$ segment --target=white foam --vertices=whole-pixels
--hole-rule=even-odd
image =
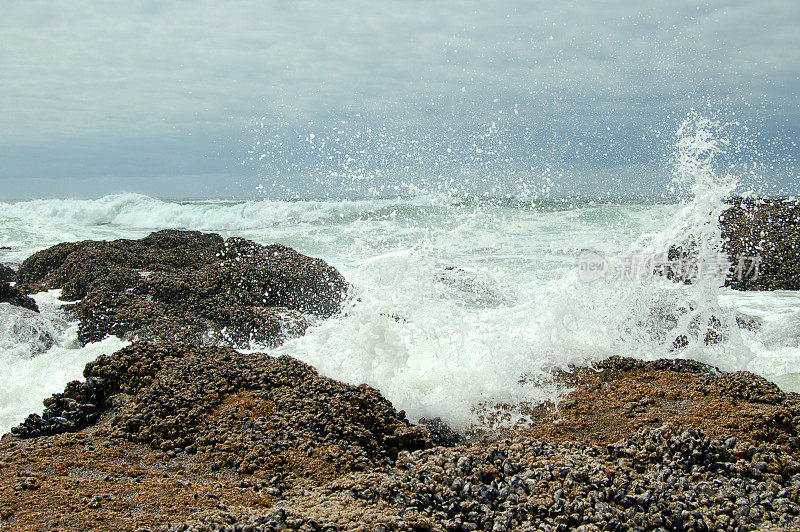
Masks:
[[[295,223],[317,223],[327,220],[337,221],[380,209],[392,200],[340,200],[293,202],[266,200],[232,201],[169,202],[138,194],[128,193],[108,196],[92,200],[58,199],[23,201],[4,205],[3,215],[21,220],[51,220],[79,226],[100,226],[109,224],[142,229],[162,229],[167,228],[215,231],[259,229],[276,225]]]
[[[633,279],[608,277],[587,285],[570,268],[579,250],[587,244],[610,256],[622,251],[641,255],[665,254],[670,245],[690,238],[697,244],[699,261],[717,261],[721,256],[721,238],[716,220],[736,181],[715,171],[713,157],[721,145],[712,134],[713,123],[694,116],[679,131],[676,153],[676,182],[692,192],[692,200],[681,206],[649,208],[645,217],[629,216],[621,225],[614,215],[627,209],[586,207],[563,213],[515,212],[510,220],[503,213],[479,209],[452,212],[433,229],[419,231],[414,244],[350,263],[347,276],[357,288],[353,306],[343,315],[310,329],[305,336],[288,342],[278,351],[297,356],[319,368],[323,374],[355,384],[366,382],[380,389],[397,407],[406,409],[412,418],[440,415],[460,429],[477,421],[473,408],[482,403],[508,404],[558,398],[552,385],[536,384],[554,369],[566,369],[572,364],[590,364],[616,354],[650,360],[663,357],[692,358],[728,370],[752,369],[755,355],[739,333],[733,309],[722,307],[718,299],[722,278],[700,278],[690,285],[677,284],[659,276],[648,275]],[[496,287],[504,298],[484,298],[478,306],[453,291],[453,282],[441,282],[443,256],[476,272],[470,288]],[[711,319],[719,321],[723,340],[707,346],[705,335]],[[688,345],[675,350],[675,341],[680,335]]]
[[[553,397],[552,389],[519,381],[524,374],[533,379],[543,375],[551,362],[535,351],[535,344],[531,343],[529,325],[535,318],[530,303],[510,305],[488,301],[478,306],[458,304],[451,296],[452,287],[441,281],[442,269],[433,257],[419,250],[405,249],[365,259],[353,276],[353,283],[359,288],[354,296],[357,300],[343,315],[326,321],[309,330],[305,336],[290,340],[276,351],[296,356],[318,368],[322,373],[354,384],[365,382],[376,387],[399,408],[404,408],[412,418],[439,415],[461,429],[475,420],[472,408],[483,402],[495,403],[529,401],[534,402]]]
[[[63,391],[67,382],[76,379],[82,379],[84,365],[101,355],[111,353],[128,344],[114,337],[82,347],[77,340],[77,323],[67,321],[57,309],[64,304],[57,300],[58,291],[35,295],[40,313],[0,303],[0,434],[6,433],[31,413],[41,413],[43,409],[42,401],[54,393]]]

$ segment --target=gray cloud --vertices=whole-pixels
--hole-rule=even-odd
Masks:
[[[238,176],[226,182],[232,195],[281,174],[283,186],[318,179],[307,174],[356,170],[373,176],[413,172],[435,179],[467,180],[462,171],[505,172],[509,184],[557,169],[564,175],[600,175],[612,169],[625,176],[612,189],[642,189],[642,168],[664,165],[673,128],[690,108],[707,108],[725,118],[734,117],[753,130],[747,157],[776,168],[765,178],[775,189],[795,185],[797,174],[791,157],[800,123],[797,89],[800,72],[800,40],[793,25],[800,19],[800,6],[788,2],[652,3],[621,1],[608,5],[541,2],[201,2],[65,3],[5,2],[0,27],[0,179],[22,194],[26,179],[72,180],[77,196],[97,193],[81,180],[112,177],[153,195],[171,194],[174,187],[155,177],[172,175],[183,183],[192,176]],[[313,132],[336,153],[308,144],[307,135]],[[349,124],[338,137],[334,127],[343,120]],[[223,194],[219,178],[208,194]],[[560,188],[568,192],[573,183],[563,176]],[[246,153],[259,140],[262,153]],[[319,192],[326,183],[305,184]],[[402,150],[416,154],[413,165]],[[358,154],[357,163],[341,163]]]

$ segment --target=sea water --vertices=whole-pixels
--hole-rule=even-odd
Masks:
[[[194,229],[247,238],[263,244],[281,243],[334,265],[351,284],[351,296],[341,314],[315,324],[301,337],[291,339],[270,353],[291,355],[315,366],[324,375],[350,383],[372,385],[412,418],[440,416],[459,429],[475,424],[479,408],[488,405],[557,400],[563,391],[549,379],[554,370],[595,363],[615,354],[643,359],[687,357],[727,370],[748,370],[772,380],[786,390],[800,391],[800,292],[738,292],[722,287],[720,278],[710,277],[686,286],[647,272],[620,272],[621,265],[664,253],[669,245],[690,238],[697,243],[699,260],[717,261],[721,242],[715,218],[721,211],[724,198],[735,192],[736,180],[713,169],[714,153],[722,147],[707,133],[712,126],[697,120],[684,124],[674,160],[676,184],[688,194],[683,201],[660,203],[641,198],[613,201],[586,198],[479,198],[437,194],[387,198],[306,200],[168,201],[135,194],[114,195],[92,200],[38,200],[3,204],[0,219],[1,263],[19,263],[34,252],[66,240],[138,238],[161,228]],[[76,341],[76,325],[62,319],[57,293],[37,295],[41,316],[0,304],[0,432],[5,432],[31,412],[41,411],[41,400],[81,374],[84,365],[102,353],[111,353],[125,344],[114,337],[82,348]],[[580,263],[587,251],[607,262],[605,275],[590,279],[581,275]],[[722,334],[721,341],[707,345],[703,334],[712,316]],[[761,324],[754,330],[738,329],[735,318],[745,315]],[[675,349],[675,339],[682,334],[685,346]],[[43,330],[50,339],[42,343],[37,334]]]

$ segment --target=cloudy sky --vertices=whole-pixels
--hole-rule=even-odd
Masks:
[[[209,197],[385,193],[437,189],[485,193],[571,194],[602,191],[623,194],[665,190],[675,131],[687,116],[708,116],[723,124],[717,134],[731,141],[721,170],[741,172],[745,188],[798,194],[797,143],[800,138],[800,3],[787,1],[707,2],[443,2],[200,1],[48,2],[6,0],[0,8],[0,199],[51,196],[91,197],[127,191],[166,197]]]

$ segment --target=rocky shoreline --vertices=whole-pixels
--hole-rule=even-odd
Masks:
[[[372,387],[347,385],[319,375],[314,368],[291,358],[236,351],[254,343],[273,345],[336,313],[346,299],[347,283],[333,267],[282,246],[262,246],[243,239],[183,231],[159,231],[143,239],[60,244],[31,256],[10,279],[0,279],[0,301],[37,310],[27,294],[57,288],[71,304],[65,311],[80,322],[79,340],[85,344],[113,334],[135,342],[120,351],[103,355],[85,366],[84,377],[44,401],[44,413],[32,415],[0,440],[0,529],[17,530],[532,530],[790,530],[800,528],[800,397],[750,373],[724,373],[706,365],[686,360],[643,361],[614,357],[594,366],[553,376],[568,391],[557,404],[520,405],[515,413],[525,420],[515,427],[456,434],[438,419],[414,425]],[[799,289],[797,204],[737,200],[721,220],[729,254],[760,253],[764,278],[736,289]],[[480,411],[484,418],[502,418],[508,412],[502,407]]]
[[[749,373],[726,374],[699,363],[681,360],[646,362],[616,358],[560,377],[573,391],[558,405],[531,405],[528,427],[478,434],[456,445],[440,446],[426,429],[412,425],[371,387],[346,385],[319,376],[313,368],[287,357],[242,354],[225,347],[160,346],[138,343],[86,366],[86,383],[94,382],[98,419],[84,428],[70,427],[55,435],[19,438],[7,435],[0,442],[0,519],[13,530],[75,529],[154,530],[367,530],[568,530],[582,526],[584,530],[753,530],[768,525],[788,530],[800,526],[800,399]],[[88,388],[75,382],[46,402],[50,415],[67,416],[87,399]]]

